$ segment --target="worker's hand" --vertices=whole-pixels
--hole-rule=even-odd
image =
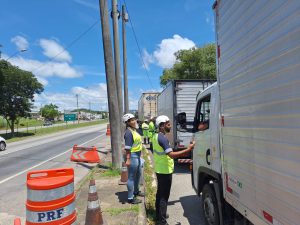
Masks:
[[[191,151],[193,150],[195,145],[195,141],[194,141],[190,143],[189,148]]]
[[[127,167],[129,167],[131,163],[130,159],[127,159],[125,163]]]

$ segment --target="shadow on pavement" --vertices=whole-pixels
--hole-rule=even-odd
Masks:
[[[201,200],[198,196],[194,195],[190,196],[186,196],[182,197],[178,200],[174,201],[170,201],[169,200],[168,205],[173,205],[179,202],[180,202],[184,211],[183,215],[188,221],[190,225],[203,225],[205,224],[204,221],[202,214]],[[177,225],[181,225],[180,221],[175,224]]]
[[[127,193],[129,192],[126,191],[122,191],[124,192],[117,192],[116,194],[118,197],[120,203],[125,204],[127,203]]]
[[[97,152],[104,154],[108,154],[109,151],[107,150],[98,150],[97,148]]]
[[[14,136],[11,135],[11,133],[0,133],[0,137],[1,136],[7,140],[18,137],[23,137],[34,136],[35,134],[36,133],[28,132],[29,133],[25,132],[15,132]]]
[[[80,162],[77,162],[77,164],[82,166],[90,170],[92,170],[95,166],[88,165],[88,164]]]
[[[191,173],[189,169],[189,164],[185,164],[175,163],[174,170],[174,174],[189,174]]]
[[[180,198],[180,201],[184,212],[183,216],[187,218],[189,222],[190,225],[200,225],[205,224],[202,211],[201,198],[195,195],[191,195],[193,196],[185,196]]]

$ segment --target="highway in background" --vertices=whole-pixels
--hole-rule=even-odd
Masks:
[[[71,167],[75,169],[75,185],[88,173],[91,167],[90,167],[85,164],[75,163],[70,161],[71,150],[74,144],[85,146],[94,146],[98,147],[98,150],[105,147],[105,138],[106,124],[100,125],[74,129],[40,137],[33,138],[22,141],[11,143],[9,143],[6,151],[0,152],[0,225],[13,224],[13,219],[20,216],[24,222],[26,212],[25,203],[27,194],[26,183],[26,175],[28,171]]]

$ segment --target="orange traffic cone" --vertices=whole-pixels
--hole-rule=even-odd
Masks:
[[[111,135],[110,128],[110,124],[107,124],[106,139],[106,148],[107,150],[111,149]]]
[[[107,127],[106,136],[110,136],[110,124],[107,124]]]
[[[100,206],[94,179],[91,179],[90,181],[88,197],[88,204],[87,208],[86,215],[85,225],[101,225],[105,224],[103,222],[102,214]]]
[[[14,221],[14,225],[21,225],[21,221],[20,218],[16,218]]]
[[[121,178],[119,182],[119,185],[123,185],[127,184],[128,176],[127,166],[126,166],[125,162],[122,162]]]

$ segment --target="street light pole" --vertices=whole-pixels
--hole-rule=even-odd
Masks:
[[[115,68],[115,72],[117,88],[118,99],[119,109],[119,114],[122,115],[123,115],[123,102],[122,85],[120,69],[120,55],[119,40],[119,36],[118,19],[119,13],[117,9],[117,0],[112,0],[112,8],[113,26],[113,30],[114,48],[114,52]],[[120,120],[121,122],[121,117]]]
[[[128,22],[128,15],[125,11],[125,7],[126,6],[122,5],[122,34],[123,52],[123,67],[124,91],[124,113],[129,113],[128,92],[128,86],[127,69],[127,65],[126,46],[126,22]]]
[[[102,34],[104,55],[105,71],[106,72],[108,104],[109,112],[109,117],[111,132],[111,139],[112,159],[113,167],[120,169],[121,167],[122,144],[121,125],[121,117],[118,102],[116,79],[113,63],[113,55],[111,43],[111,38],[109,26],[108,15],[108,11],[107,0],[99,0],[100,10],[100,14],[102,29]]]
[[[91,102],[89,102],[89,118],[91,121]]]
[[[76,94],[77,104],[77,119],[79,125],[79,114],[78,101],[78,94]]]

